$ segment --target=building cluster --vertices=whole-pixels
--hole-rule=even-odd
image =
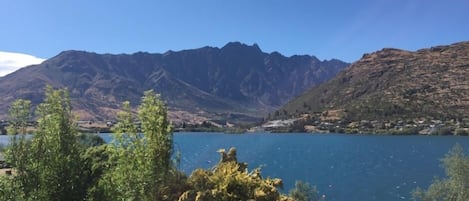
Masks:
[[[369,134],[392,134],[409,135],[416,134],[439,135],[469,135],[469,118],[466,118],[459,121],[455,120],[448,120],[446,121],[434,119],[423,119],[425,118],[410,120],[399,119],[397,120],[365,120],[355,121],[333,120],[326,120],[312,116],[305,115],[300,118],[268,121],[261,127],[267,131],[278,132],[301,132],[324,133],[346,133]]]

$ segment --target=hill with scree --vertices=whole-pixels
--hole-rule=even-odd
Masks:
[[[341,120],[345,122],[368,120],[390,121],[395,120],[452,120],[460,122],[469,117],[469,42],[461,42],[450,45],[434,47],[413,52],[402,50],[386,48],[370,54],[366,54],[358,61],[329,81],[308,91],[291,101],[273,115],[272,119],[297,117],[303,114],[314,114],[321,116],[322,121],[336,121]]]
[[[57,87],[66,87],[70,92],[74,111],[81,119],[92,120],[107,120],[114,116],[122,102],[128,100],[133,104],[137,104],[144,91],[151,89],[160,94],[167,103],[170,111],[169,115],[173,120],[186,122],[207,120],[252,121],[261,119],[269,111],[276,109],[304,91],[329,79],[346,67],[347,63],[337,60],[320,61],[316,57],[307,55],[286,57],[277,52],[265,53],[256,45],[247,45],[237,42],[232,42],[221,48],[209,47],[179,51],[169,51],[163,54],[153,54],[141,52],[133,54],[99,54],[81,51],[65,51],[41,64],[23,68],[0,79],[0,114],[5,118],[10,104],[16,99],[21,98],[31,100],[34,105],[42,101],[44,88],[47,84]]]

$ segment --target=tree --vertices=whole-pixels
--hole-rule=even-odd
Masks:
[[[27,125],[30,118],[31,117],[30,112],[31,105],[30,101],[20,99],[11,104],[9,111],[9,125],[7,129],[10,136],[10,141],[6,151],[5,156],[7,163],[16,168],[16,172],[25,172],[28,158],[28,147],[29,143],[27,142],[25,137]],[[26,200],[24,193],[21,189],[21,185],[26,182],[27,182],[24,177],[2,176],[0,179],[0,200]]]
[[[101,188],[99,181],[103,176],[105,172],[114,165],[109,162],[108,146],[102,145],[98,146],[94,146],[87,148],[81,156],[83,161],[82,168],[83,174],[84,172],[83,182],[87,184],[86,200],[91,201],[95,200],[96,201],[103,201],[107,200],[103,188]]]
[[[138,115],[141,126],[142,133],[137,133],[137,128],[134,123],[134,119],[129,102],[124,102],[122,111],[118,115],[118,122],[114,128],[115,135],[114,141],[109,144],[109,161],[116,164],[103,177],[101,184],[109,200],[167,200],[169,192],[165,192],[168,179],[173,168],[171,159],[172,149],[172,127],[167,118],[167,110],[159,96],[152,91],[146,91],[142,99],[141,104],[138,109]]]
[[[13,102],[9,110],[9,125],[7,129],[10,136],[10,139],[7,151],[5,156],[7,163],[14,167],[15,167],[16,171],[20,173],[25,172],[27,168],[27,163],[29,156],[29,151],[28,151],[30,143],[26,139],[26,131],[31,115],[30,111],[31,109],[31,102],[27,100],[20,99]],[[10,183],[11,186],[15,186],[26,183],[26,178],[21,176],[22,181],[16,180],[9,180],[16,184]]]
[[[450,151],[442,160],[445,170],[447,178],[441,180],[437,179],[431,184],[427,190],[423,190],[418,188],[413,192],[413,196],[414,200],[427,201],[465,201],[469,200],[469,156],[465,155],[462,147],[458,144],[451,149]]]
[[[150,90],[145,92],[138,110],[138,114],[141,124],[141,128],[145,138],[144,142],[146,143],[142,152],[147,152],[141,158],[145,167],[144,175],[149,181],[145,187],[149,193],[148,196],[149,200],[154,200],[161,198],[160,191],[164,186],[169,174],[173,168],[171,159],[173,140],[172,127],[167,118],[167,109],[160,97]]]
[[[0,175],[0,200],[5,201],[26,201],[25,196],[22,190],[21,191],[21,187],[14,177],[7,175]]]
[[[38,118],[38,123],[37,130],[29,142],[25,142],[24,137],[10,141],[10,147],[6,157],[11,161],[16,173],[11,180],[18,182],[17,189],[21,189],[21,193],[26,200],[36,200],[53,201],[68,200],[72,201],[77,200],[83,200],[86,191],[81,180],[80,155],[80,149],[77,135],[78,133],[74,126],[71,112],[70,99],[68,93],[65,89],[55,90],[51,87],[47,86],[45,92],[45,97],[44,102],[37,107],[36,114]],[[13,123],[9,130],[13,134],[25,133],[26,121],[29,116],[29,110],[30,104],[28,101],[18,100],[12,106],[10,110],[10,121]]]
[[[30,109],[31,111],[31,102],[28,100],[19,99],[12,103],[10,107],[9,112],[9,126],[7,129],[9,134],[13,135],[22,134],[26,134],[26,129],[31,116]]]

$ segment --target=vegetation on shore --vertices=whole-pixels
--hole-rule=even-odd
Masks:
[[[469,200],[469,156],[465,155],[463,149],[460,145],[456,145],[447,155],[442,159],[443,166],[444,166],[447,178],[437,179],[425,190],[418,188],[412,193],[414,200],[423,201],[433,201],[437,200],[448,201],[465,201]]]
[[[44,102],[37,107],[36,114],[38,118],[38,128],[29,140],[25,138],[27,122],[30,118],[31,104],[25,100],[18,100],[11,106],[9,131],[11,139],[5,153],[6,162],[14,169],[12,174],[0,175],[0,200],[30,201],[97,200],[101,201],[128,200],[178,200],[182,201],[195,200],[201,201],[218,200],[236,201],[241,200],[293,200],[293,198],[279,192],[282,183],[280,179],[263,179],[258,168],[248,173],[247,164],[237,161],[235,148],[226,153],[221,151],[221,162],[211,170],[196,169],[189,177],[178,170],[177,166],[180,156],[174,153],[172,127],[168,121],[166,108],[158,95],[151,91],[146,91],[138,110],[138,116],[134,117],[128,102],[124,102],[122,111],[118,115],[119,122],[114,126],[114,140],[107,144],[95,137],[84,136],[79,133],[73,120],[68,92],[63,89],[57,90],[47,87]],[[140,121],[142,134],[139,133],[134,123],[135,118]],[[309,196],[306,200],[318,200]]]

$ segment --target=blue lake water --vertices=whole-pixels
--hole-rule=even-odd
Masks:
[[[293,187],[295,180],[306,181],[318,187],[320,194],[326,196],[326,200],[335,201],[384,201],[411,200],[410,192],[418,186],[426,188],[431,182],[435,176],[444,177],[444,170],[440,165],[440,159],[457,143],[462,145],[466,153],[469,152],[469,137],[441,136],[384,136],[362,135],[332,135],[310,134],[245,134],[241,135],[213,133],[175,133],[174,138],[174,148],[182,153],[180,169],[189,174],[196,168],[211,168],[219,161],[219,155],[216,151],[221,148],[228,149],[236,146],[238,153],[238,160],[249,164],[249,169],[261,167],[263,177],[276,177],[284,180],[284,192]],[[7,143],[7,136],[0,136],[0,143]],[[100,134],[107,142],[111,138],[109,134]]]

